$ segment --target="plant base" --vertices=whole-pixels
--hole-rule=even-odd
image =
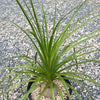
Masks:
[[[29,100],[37,100],[37,98],[45,86],[45,84],[44,84],[38,88],[31,93],[29,95]],[[41,99],[42,100],[53,100],[51,98],[51,94],[49,86],[44,93]],[[64,95],[65,100],[69,100],[69,97],[68,99],[67,94],[61,82],[57,80],[53,81],[57,84],[62,91]],[[57,89],[54,87],[54,91],[56,100],[61,100],[61,98],[59,94],[58,93]],[[28,85],[27,90],[29,90],[31,86],[33,83],[34,82],[30,82]],[[65,82],[68,82],[66,83],[70,84],[69,80],[65,79],[64,78]],[[71,96],[72,91],[73,90],[69,88],[69,92]],[[66,76],[61,76],[64,77]]]

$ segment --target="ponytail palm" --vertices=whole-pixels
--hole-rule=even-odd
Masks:
[[[32,43],[33,46],[36,52],[35,57],[36,58],[32,58],[28,56],[16,56],[8,58],[3,59],[6,60],[10,60],[14,58],[24,59],[25,61],[29,62],[29,64],[25,64],[13,67],[9,67],[11,68],[10,69],[23,69],[24,70],[16,71],[11,72],[4,77],[0,83],[1,85],[7,77],[14,75],[15,74],[17,75],[9,82],[13,82],[16,79],[22,79],[27,78],[27,80],[20,82],[14,85],[9,87],[7,90],[3,91],[2,95],[3,95],[11,89],[15,87],[16,86],[21,85],[25,83],[32,82],[34,81],[29,91],[25,94],[24,94],[20,100],[26,100],[26,99],[30,93],[41,85],[45,83],[46,83],[46,85],[42,92],[40,94],[38,98],[38,100],[39,100],[44,92],[48,86],[50,87],[52,96],[52,100],[55,100],[53,86],[55,86],[61,96],[62,100],[64,100],[64,97],[61,90],[59,88],[55,82],[54,84],[54,80],[60,80],[62,83],[65,89],[70,100],[72,100],[71,96],[68,90],[68,87],[72,89],[78,97],[81,100],[83,100],[82,99],[78,92],[69,84],[64,81],[64,78],[75,82],[82,86],[89,94],[92,100],[92,97],[89,91],[84,84],[79,81],[80,80],[86,80],[100,86],[100,83],[95,82],[91,77],[83,73],[77,72],[70,72],[69,69],[73,67],[77,67],[77,69],[80,64],[84,64],[88,62],[95,62],[100,63],[100,60],[82,58],[82,56],[98,51],[100,51],[100,49],[92,50],[85,53],[79,53],[82,51],[86,49],[91,48],[91,46],[81,47],[80,49],[76,50],[75,51],[75,47],[84,42],[94,37],[100,36],[100,29],[96,30],[93,31],[74,40],[68,44],[61,48],[62,44],[72,35],[79,29],[86,24],[99,17],[100,17],[100,14],[96,14],[100,11],[99,10],[95,12],[94,13],[94,9],[89,12],[74,23],[71,23],[75,16],[85,3],[89,1],[85,1],[79,5],[72,9],[62,17],[61,17],[57,23],[56,22],[56,2],[55,5],[55,11],[54,15],[53,28],[51,34],[52,35],[49,35],[48,26],[46,16],[46,12],[45,12],[43,7],[39,4],[42,10],[43,17],[42,24],[40,24],[40,23],[37,16],[34,5],[32,1],[33,0],[29,0],[32,10],[29,8],[25,0],[23,0],[24,3],[27,9],[29,14],[27,14],[27,13],[22,5],[19,1],[20,0],[16,0],[17,3],[21,9],[31,28],[32,29],[25,29],[21,27],[15,23],[11,21],[10,22],[14,24],[17,27],[25,34],[26,34]],[[66,25],[59,34],[58,38],[56,35],[56,34],[62,21],[69,13],[74,12],[69,20]],[[74,28],[77,24],[79,22],[82,20],[86,19],[84,18],[89,18],[88,20],[85,21],[80,25],[75,28]],[[72,50],[74,47],[74,52],[65,57],[63,57],[66,53]],[[73,61],[74,59],[76,63],[73,63],[69,64],[69,62]],[[95,14],[96,15],[92,17],[90,19],[89,17],[93,14]],[[2,68],[0,70],[4,70],[9,68]],[[20,77],[20,75],[22,75],[24,74],[26,76]],[[37,55],[40,58],[38,59],[37,60]],[[33,78],[35,79],[33,80],[29,80]],[[67,77],[62,77],[64,75]],[[67,62],[67,66],[66,64]],[[27,76],[28,74],[28,78]]]

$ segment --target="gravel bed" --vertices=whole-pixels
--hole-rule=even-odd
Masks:
[[[20,55],[26,55],[28,50],[28,55],[34,57],[35,51],[33,50],[29,50],[32,48],[29,40],[20,30],[10,23],[5,20],[1,18],[0,19],[0,60],[6,57],[8,57]],[[0,0],[0,16],[4,18],[7,18],[13,21],[19,25],[27,29],[31,28],[29,27],[27,22],[22,13],[16,2],[16,0]],[[72,8],[79,4],[85,0],[57,0],[57,21],[59,20],[60,16],[62,16],[68,11]],[[83,65],[79,66],[78,71],[78,72],[82,72],[87,74],[100,83],[100,64],[96,63],[90,63]],[[71,38],[63,44],[61,48],[65,45],[71,41],[75,40],[74,39],[90,32],[97,29],[100,29],[100,18],[97,18],[97,20],[93,21],[92,22],[87,24],[76,32],[75,33],[75,34],[71,36]],[[56,0],[39,0],[40,3],[44,5],[45,11],[47,8],[47,19],[49,28],[49,32],[51,32],[53,22],[54,8],[54,1]],[[73,22],[80,18],[89,11],[93,8],[100,5],[100,0],[90,0],[90,2],[82,7],[82,9],[81,9],[73,20]],[[100,100],[100,87],[98,87],[93,84],[86,81],[83,82],[85,83],[87,88],[91,91],[91,93],[94,98],[94,100]],[[93,45],[96,47],[94,48],[100,48],[100,36],[99,36],[92,39],[91,39],[87,42],[85,42],[79,45],[76,49],[78,49],[82,46]],[[21,87],[16,87],[16,89],[13,89],[11,90],[9,100],[19,100],[22,94]],[[70,82],[74,84],[73,85],[81,95],[83,100],[90,100],[90,98],[88,94],[87,94],[85,90],[82,91],[82,87],[78,86],[79,85],[72,82]],[[100,60],[100,52],[95,52],[97,53],[91,53],[91,55],[87,55],[86,58],[95,58]],[[39,21],[41,22],[41,11],[36,1],[37,0],[33,0],[34,2],[35,7],[39,17]],[[14,66],[19,64],[17,63],[26,62],[23,60],[19,60],[15,59],[10,62],[10,66]],[[63,20],[62,25],[61,25],[59,30],[58,32],[59,34],[61,30],[66,24],[71,15],[71,14]],[[0,61],[0,66],[1,68],[6,67],[8,67],[9,63],[9,61],[4,61],[1,63]],[[4,70],[6,71],[0,71],[0,82],[2,78],[3,77],[4,77],[7,72],[8,74],[8,70]],[[6,84],[8,80],[6,80],[5,83],[0,86],[0,94],[2,91],[2,87],[5,86],[6,90],[8,87],[4,84]],[[76,95],[75,96],[73,92],[72,95],[72,99],[75,100],[79,100]],[[23,84],[24,92],[26,92],[26,88],[27,84],[25,84],[24,86]],[[80,22],[79,21],[78,25],[82,24],[85,20],[84,20]],[[17,80],[12,84],[16,83],[21,80]],[[74,71],[74,68],[71,69],[69,69]],[[2,97],[0,97],[0,100],[2,100]],[[64,55],[67,56],[68,54]],[[22,2],[22,0],[19,1]],[[74,50],[70,51],[73,52],[73,51]],[[85,52],[87,51],[82,51]]]

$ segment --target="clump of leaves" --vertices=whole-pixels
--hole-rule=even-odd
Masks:
[[[91,59],[83,59],[82,56],[98,51],[100,51],[99,49],[88,51],[85,53],[79,53],[82,51],[86,49],[92,47],[90,46],[82,47],[78,50],[75,50],[75,47],[84,42],[94,37],[100,36],[100,28],[99,30],[95,30],[74,40],[70,43],[66,45],[60,49],[61,46],[65,40],[66,40],[72,35],[79,29],[86,24],[99,17],[100,17],[100,14],[98,14],[96,13],[100,11],[99,10],[95,12],[92,10],[78,20],[72,24],[71,23],[73,19],[82,6],[87,2],[89,2],[87,0],[70,10],[69,12],[59,19],[59,20],[56,24],[56,2],[55,5],[55,12],[54,16],[52,34],[50,35],[49,36],[48,27],[46,16],[46,12],[45,12],[43,7],[39,4],[41,7],[43,16],[42,25],[39,22],[35,9],[34,5],[32,1],[33,0],[29,0],[31,8],[29,8],[25,0],[23,0],[24,3],[28,11],[28,15],[27,13],[22,5],[19,1],[20,0],[16,0],[23,13],[29,24],[31,28],[32,29],[25,29],[21,27],[15,23],[11,21],[10,22],[17,26],[23,33],[27,35],[27,36],[30,40],[31,41],[33,46],[36,51],[35,58],[34,58],[27,56],[17,56],[9,58],[7,58],[4,60],[15,58],[20,58],[25,60],[29,62],[31,64],[25,64],[13,67],[10,67],[10,69],[14,69],[18,68],[24,70],[16,71],[10,71],[10,73],[5,76],[0,83],[0,84],[8,77],[13,75],[14,74],[18,74],[9,82],[13,82],[16,79],[21,79],[27,78],[27,80],[19,82],[14,85],[9,87],[7,90],[3,91],[2,95],[3,95],[9,91],[11,89],[19,85],[30,82],[34,82],[28,92],[24,94],[20,100],[26,100],[26,99],[31,92],[41,85],[45,83],[46,83],[46,85],[42,92],[40,94],[38,98],[38,100],[39,100],[48,86],[50,87],[52,96],[52,100],[55,100],[53,86],[55,86],[61,96],[62,100],[64,100],[64,96],[63,96],[62,92],[57,85],[58,84],[55,84],[53,80],[60,80],[62,83],[65,89],[70,100],[72,100],[72,99],[67,87],[69,87],[73,90],[80,100],[82,100],[82,99],[78,92],[69,84],[64,81],[64,78],[75,82],[82,86],[89,94],[92,100],[92,97],[89,91],[84,84],[79,81],[80,80],[85,80],[93,83],[100,86],[100,84],[96,82],[89,76],[83,73],[75,72],[69,72],[69,69],[73,67],[77,67],[78,70],[78,65],[83,64],[89,62],[96,62],[100,63],[100,61],[99,60]],[[71,16],[69,20],[65,26],[59,34],[59,35],[60,36],[56,37],[56,33],[57,31],[60,27],[59,26],[64,18],[69,14],[72,12],[74,12]],[[65,57],[61,57],[66,53],[73,49],[74,47],[74,52]],[[77,24],[79,22],[82,20],[83,20],[88,17],[89,19],[85,21],[80,25],[75,28],[74,28]],[[63,66],[67,63],[69,64],[70,61],[73,61],[74,59],[76,63],[73,64],[73,63],[64,67]],[[1,70],[9,69],[8,67],[0,69]],[[96,15],[90,18],[89,18],[92,15],[93,14],[97,14]],[[22,75],[24,74],[23,78],[19,76]],[[33,37],[34,37],[37,42],[34,41]],[[39,61],[37,58],[36,60],[38,54],[39,58]],[[30,80],[30,78],[34,78],[34,80]],[[62,75],[64,75],[67,77],[62,77]],[[38,84],[36,83],[41,82]],[[98,34],[93,34],[96,33]],[[32,11],[31,9],[32,7]],[[30,17],[31,15],[31,19]],[[28,78],[27,76],[28,74]]]

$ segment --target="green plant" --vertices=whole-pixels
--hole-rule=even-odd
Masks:
[[[49,85],[50,87],[52,96],[52,100],[55,100],[53,88],[53,86],[55,86],[60,94],[62,98],[62,100],[64,100],[64,98],[62,92],[59,88],[53,81],[54,80],[60,80],[64,86],[65,89],[70,100],[72,100],[67,87],[70,87],[76,94],[80,100],[82,100],[82,99],[78,92],[70,85],[66,83],[65,82],[63,77],[60,76],[65,75],[66,77],[66,79],[76,82],[84,88],[86,89],[92,100],[92,97],[89,91],[85,86],[84,84],[79,81],[80,80],[86,80],[100,86],[100,84],[96,82],[89,76],[83,73],[75,72],[68,72],[70,71],[64,72],[64,71],[76,66],[78,70],[78,65],[83,64],[89,62],[96,62],[100,63],[100,60],[80,58],[83,56],[87,54],[89,54],[93,52],[99,51],[99,49],[89,51],[89,52],[79,54],[82,50],[92,47],[90,46],[82,47],[82,48],[76,51],[75,48],[78,45],[92,38],[100,35],[100,30],[94,30],[93,32],[86,34],[88,35],[83,35],[83,36],[73,41],[61,49],[60,48],[63,42],[67,39],[74,33],[83,26],[88,23],[100,16],[100,14],[98,14],[87,20],[76,28],[73,27],[76,26],[78,22],[98,12],[92,12],[95,10],[92,10],[88,13],[72,24],[71,23],[71,22],[77,13],[80,9],[87,1],[85,1],[71,10],[66,14],[56,23],[56,2],[55,5],[55,11],[53,24],[53,28],[51,36],[49,35],[46,17],[46,14],[43,7],[40,4],[43,14],[42,26],[39,22],[32,0],[29,0],[31,5],[32,11],[30,9],[25,1],[26,0],[23,0],[23,1],[29,12],[32,19],[31,20],[29,16],[27,13],[24,9],[24,8],[19,1],[20,0],[16,0],[23,13],[29,24],[31,28],[31,30],[29,29],[25,29],[21,27],[15,23],[11,21],[10,22],[12,23],[20,29],[21,29],[22,32],[25,33],[32,43],[36,51],[35,58],[32,58],[28,56],[17,56],[3,59],[6,60],[16,58],[20,58],[25,60],[29,62],[31,64],[25,64],[13,67],[10,67],[10,70],[19,68],[20,69],[24,69],[20,71],[10,71],[10,73],[5,76],[0,83],[0,84],[8,77],[14,74],[18,74],[10,81],[10,83],[14,81],[16,79],[22,79],[27,78],[27,80],[19,82],[13,86],[11,86],[5,91],[3,91],[2,95],[3,95],[16,86],[21,85],[25,83],[32,82],[34,81],[29,91],[25,94],[24,94],[20,100],[26,100],[27,97],[31,92],[42,84],[47,83],[44,89],[40,94],[38,98],[38,100],[40,99],[43,93]],[[73,11],[75,11],[74,12],[68,22],[59,35],[59,37],[56,37],[56,32],[58,28],[59,30],[59,26],[64,18]],[[61,58],[65,53],[73,49],[74,47],[74,52],[68,56],[62,59]],[[63,66],[73,60],[75,60],[76,63],[73,64],[73,63],[68,66],[62,67]],[[37,56],[39,56],[40,61],[36,60]],[[36,39],[37,43],[31,38],[33,37]],[[1,70],[9,69],[9,66],[8,68],[4,68],[0,69]],[[20,75],[22,75],[25,74],[25,76],[20,77]],[[34,80],[30,80],[30,78],[34,78]],[[40,82],[37,86],[36,84],[40,81]],[[75,28],[72,30],[70,29]],[[96,33],[98,34],[93,34]],[[27,76],[28,74],[28,78]]]

